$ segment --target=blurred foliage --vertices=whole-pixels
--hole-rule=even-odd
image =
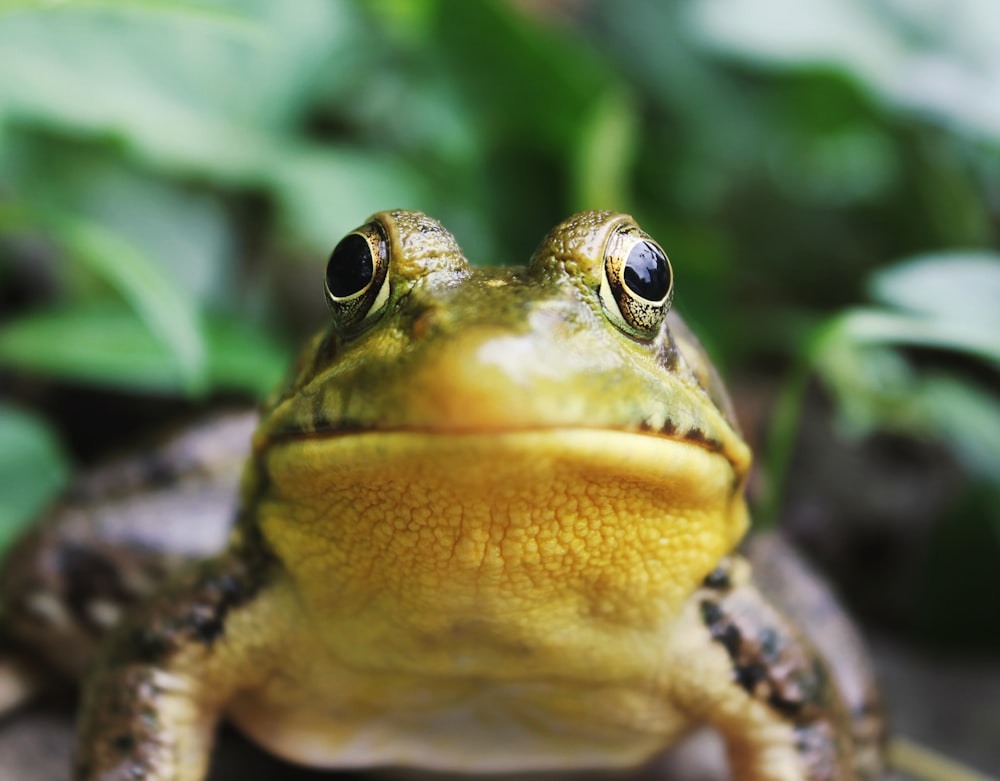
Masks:
[[[51,497],[65,486],[69,470],[59,445],[45,424],[31,415],[0,405],[0,469],[0,517],[4,522],[0,527],[0,549],[5,548],[16,532],[34,515],[40,512]]]
[[[802,352],[796,377],[786,385],[774,431],[769,472],[777,476],[785,473],[794,443],[797,421],[809,377],[816,373],[836,399],[844,426],[857,438],[882,430],[930,439],[943,444],[972,479],[983,482],[1000,496],[1000,403],[994,386],[1000,369],[1000,265],[999,253],[966,252],[920,257],[878,272],[870,278],[870,294],[881,304],[877,307],[851,308],[827,321]],[[938,350],[966,360],[961,372],[932,360],[916,361],[900,347]],[[1000,503],[995,502],[980,516],[991,524],[1000,540]]]
[[[777,376],[792,368],[768,461],[778,486],[807,375],[818,371],[852,432],[885,428],[946,443],[978,489],[997,497],[997,251],[1000,202],[1000,22],[992,0],[889,0],[874,5],[856,0],[687,0],[678,3],[347,0],[97,0],[58,3],[0,0],[0,372],[7,399],[0,408],[1,525],[17,524],[63,481],[59,437],[80,454],[78,406],[57,401],[103,387],[111,416],[119,399],[261,397],[280,377],[292,344],[323,323],[321,264],[339,237],[379,208],[421,208],[453,230],[474,263],[523,262],[550,226],[580,207],[630,211],[669,250],[678,278],[677,303],[729,374]],[[1000,520],[980,517],[978,524],[1000,542]],[[21,500],[6,487],[36,483]],[[33,467],[9,454],[30,451]],[[931,258],[888,267],[915,254]]]

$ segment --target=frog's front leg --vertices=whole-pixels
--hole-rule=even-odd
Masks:
[[[280,589],[269,588],[275,569],[271,562],[230,553],[187,570],[112,635],[85,682],[74,777],[78,781],[115,781],[140,778],[152,781],[202,781],[208,765],[216,724],[227,703],[238,690],[256,686],[269,671],[261,659],[272,658],[267,647],[272,630],[280,632],[283,609],[278,606]]]
[[[675,633],[669,654],[676,674],[674,698],[697,719],[711,724],[722,734],[734,779],[738,781],[852,781],[857,778],[853,765],[849,717],[821,659],[794,626],[764,599],[749,581],[749,565],[740,557],[725,559],[687,603],[681,617],[683,629]]]

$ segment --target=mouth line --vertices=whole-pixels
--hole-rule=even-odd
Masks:
[[[470,436],[553,433],[561,431],[617,433],[664,440],[698,447],[711,453],[725,456],[725,447],[723,442],[695,426],[681,433],[673,422],[668,420],[665,425],[658,428],[644,423],[632,428],[616,428],[604,426],[530,425],[502,427],[475,426],[447,427],[423,425],[378,426],[355,421],[345,421],[336,426],[330,426],[307,431],[290,431],[278,432],[270,437],[271,443],[278,443],[388,434],[418,434],[430,437],[441,436]]]

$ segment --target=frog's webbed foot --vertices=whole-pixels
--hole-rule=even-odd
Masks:
[[[253,631],[262,619],[259,613],[267,599],[260,593],[270,568],[229,555],[191,568],[113,634],[85,684],[74,775],[75,781],[113,781],[140,778],[152,781],[200,781],[205,776],[219,714],[238,688],[251,687],[268,671],[254,668],[265,632]]]
[[[697,718],[713,725],[723,736],[735,780],[742,781],[852,781],[860,777],[855,766],[850,718],[827,668],[804,635],[750,584],[748,563],[740,557],[725,559],[687,603],[681,619],[685,629],[677,632],[670,653],[681,670],[677,675],[675,698]]]

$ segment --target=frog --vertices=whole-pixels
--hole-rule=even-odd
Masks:
[[[524,267],[472,266],[443,225],[419,211],[378,212],[336,244],[317,285],[329,304],[330,322],[303,347],[286,380],[256,415],[233,415],[173,438],[144,457],[86,477],[43,524],[14,545],[0,574],[4,630],[18,645],[68,675],[84,675],[73,777],[79,781],[201,781],[207,773],[217,724],[224,718],[270,753],[318,769],[400,767],[469,775],[632,768],[648,762],[702,726],[717,731],[736,781],[821,781],[880,778],[885,729],[876,685],[859,635],[826,586],[780,542],[763,538],[749,545],[746,488],[752,458],[717,370],[674,306],[674,268],[662,246],[629,215],[596,209],[571,216],[550,231]],[[136,499],[143,483],[155,484],[154,499]]]

